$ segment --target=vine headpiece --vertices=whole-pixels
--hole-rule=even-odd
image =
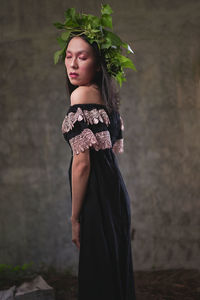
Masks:
[[[61,48],[61,50],[56,51],[54,54],[54,62],[56,65],[60,57],[63,61],[65,60],[67,43],[69,38],[75,36],[81,36],[82,34],[86,35],[90,43],[96,42],[98,46],[99,51],[104,55],[107,69],[107,71],[110,75],[114,77],[121,87],[123,81],[126,81],[126,77],[123,68],[130,68],[137,71],[135,66],[132,61],[132,60],[122,54],[122,47],[126,49],[128,53],[135,53],[127,43],[122,41],[119,36],[114,33],[113,32],[112,18],[110,14],[114,13],[109,4],[101,5],[101,17],[99,18],[95,16],[90,14],[78,13],[75,12],[75,8],[70,8],[65,11],[65,19],[64,23],[57,22],[52,24],[57,28],[64,30],[57,40]],[[105,29],[110,27],[111,31]]]

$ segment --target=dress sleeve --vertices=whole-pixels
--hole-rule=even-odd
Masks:
[[[119,124],[118,134],[116,138],[116,140],[113,145],[113,151],[116,153],[123,153],[124,151],[124,142],[123,135],[122,131],[124,131],[124,123],[122,118],[120,114],[119,116],[119,120],[120,120]]]
[[[86,149],[93,148],[97,151],[101,149],[112,148],[110,133],[108,129],[109,123],[110,125],[110,120],[108,115],[104,108],[87,104],[77,105],[79,104],[70,106],[67,115],[66,115],[62,124],[62,132],[64,137],[71,147],[73,154],[78,154],[85,151]]]

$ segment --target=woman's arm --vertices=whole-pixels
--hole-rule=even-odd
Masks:
[[[78,154],[73,154],[72,171],[72,213],[71,220],[78,220],[82,203],[86,189],[89,175],[90,171],[90,150],[85,148],[85,151]],[[80,86],[74,90],[71,94],[70,99],[71,105],[78,104],[90,103],[94,102],[99,103],[99,90],[94,92],[94,88],[86,86]],[[84,100],[87,99],[87,101]]]
[[[80,212],[83,202],[84,197],[86,190],[89,176],[90,172],[90,154],[89,149],[88,149],[83,152],[79,153],[78,155],[76,154],[73,155],[72,168],[72,212],[71,221],[78,221]]]

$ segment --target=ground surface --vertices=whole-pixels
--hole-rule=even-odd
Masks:
[[[135,272],[135,280],[137,300],[200,300],[200,271],[194,270],[164,270],[160,271],[139,271]],[[47,282],[51,286],[55,289],[56,296],[56,300],[77,300],[77,288],[78,284],[77,277],[70,275],[70,273],[61,274],[57,274],[53,272],[48,273],[40,274]],[[2,282],[1,280],[0,285],[0,289],[8,288],[12,286],[13,282],[6,281]],[[17,285],[20,283],[18,281]]]

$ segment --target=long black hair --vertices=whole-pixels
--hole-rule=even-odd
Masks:
[[[103,54],[101,50],[100,52],[96,42],[93,42],[92,44],[88,41],[87,36],[83,34],[84,35],[78,36],[83,39],[93,48],[96,61],[96,65],[100,67],[100,69],[95,75],[91,83],[95,83],[99,88],[101,95],[106,106],[110,113],[113,109],[114,110],[118,111],[119,109],[120,104],[119,91],[117,88],[116,83],[109,73],[108,74],[104,55]],[[69,95],[79,86],[71,84],[70,80],[69,80],[66,68],[65,69],[66,77],[67,81],[66,88]],[[67,47],[69,43],[73,36],[68,39],[67,45]]]

